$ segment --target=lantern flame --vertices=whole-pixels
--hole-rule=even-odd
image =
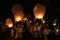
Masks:
[[[23,19],[19,16],[16,16],[15,19],[16,22],[21,21]]]
[[[6,20],[6,24],[9,28],[13,26],[12,20],[9,18]]]
[[[10,27],[11,27],[14,25],[12,24],[7,25]]]
[[[42,13],[41,15],[38,15],[37,17],[38,19],[42,19],[43,17]]]
[[[23,9],[21,5],[17,4],[12,7],[12,12],[14,16],[15,20],[15,22],[21,21],[24,15],[23,13]]]
[[[46,9],[47,8],[43,5],[41,5],[38,3],[34,8],[34,12],[35,18],[40,19],[42,19],[44,16]]]

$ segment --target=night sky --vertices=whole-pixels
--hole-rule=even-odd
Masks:
[[[8,0],[4,0],[0,1],[0,17],[1,19],[0,20],[4,20],[9,17],[11,17],[13,20],[13,16],[11,10],[12,6],[17,3],[21,4],[24,10],[24,14],[27,14],[27,17],[29,13],[30,14],[32,18],[33,16],[33,9],[36,4],[39,3],[43,5],[46,5],[46,12],[44,17],[47,19],[51,19],[51,21],[54,17],[54,19],[57,18],[59,19],[60,15],[60,1],[58,0],[20,0],[22,1],[18,0],[15,1],[11,0],[6,1]]]

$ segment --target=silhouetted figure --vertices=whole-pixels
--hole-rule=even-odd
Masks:
[[[32,40],[33,37],[31,33],[30,32],[29,27],[28,29],[27,23],[24,23],[24,34],[23,32],[24,38],[26,40],[30,40],[28,39]]]

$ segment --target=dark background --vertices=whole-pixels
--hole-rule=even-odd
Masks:
[[[16,1],[10,0],[1,0],[0,3],[0,20],[5,21],[5,19],[9,17],[13,19],[14,18],[11,11],[12,6],[17,3],[21,4],[24,10],[24,14],[28,15],[26,16],[31,15],[31,18],[34,17],[33,13],[33,9],[36,4],[39,3],[45,5],[46,5],[46,12],[44,16],[47,20],[52,20],[56,18],[59,20],[60,20],[59,16],[60,18],[60,1],[58,0],[14,0]]]

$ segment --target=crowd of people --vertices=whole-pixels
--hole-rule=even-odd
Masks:
[[[0,40],[4,39],[2,40],[6,40],[3,38],[6,38],[6,35],[8,37],[9,35],[10,39],[11,40],[60,40],[60,23],[56,23],[58,24],[55,26],[53,26],[51,22],[41,23],[43,22],[39,19],[36,20],[31,22],[30,21],[20,22],[22,21],[15,23],[17,24],[13,24],[15,25],[11,28],[5,30],[7,31],[3,32],[1,30],[0,34],[2,39]],[[1,36],[1,34],[2,34],[2,35]],[[8,38],[7,37],[7,39],[8,39]]]

